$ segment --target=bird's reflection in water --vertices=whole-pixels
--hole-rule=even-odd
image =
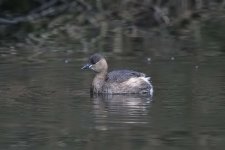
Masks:
[[[92,97],[93,105],[93,109],[95,117],[96,129],[101,130],[106,130],[114,128],[122,128],[127,127],[128,124],[147,124],[149,119],[148,114],[149,109],[152,101],[152,98],[148,96],[130,95],[101,95],[99,96],[94,96]]]

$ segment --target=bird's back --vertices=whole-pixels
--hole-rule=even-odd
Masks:
[[[152,89],[152,86],[150,82],[149,83],[149,78],[144,75],[146,74],[143,73],[131,70],[117,70],[108,73],[106,78],[105,83],[103,87],[103,92],[106,93],[110,93],[114,94],[119,93],[117,94],[134,93],[150,93]]]
[[[130,70],[117,70],[110,72],[107,74],[106,81],[109,82],[116,82],[120,83],[128,80],[131,78],[144,77],[146,76],[144,75],[146,74],[142,73],[136,71]]]

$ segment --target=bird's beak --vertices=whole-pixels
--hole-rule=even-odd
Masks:
[[[87,64],[85,65],[80,69],[89,69],[93,66],[91,64]]]

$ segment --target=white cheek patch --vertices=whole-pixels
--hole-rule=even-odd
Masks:
[[[94,71],[95,71],[94,66],[92,65],[90,65],[89,68],[90,69]]]

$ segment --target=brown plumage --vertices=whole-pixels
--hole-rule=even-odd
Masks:
[[[89,59],[87,64],[82,67],[82,69],[89,69],[93,70],[96,74],[93,80],[91,87],[91,91],[94,93],[98,94],[102,93],[107,94],[147,94],[152,95],[153,93],[153,88],[149,80],[150,78],[148,77],[143,73],[131,70],[119,70],[113,71],[108,73],[108,65],[105,59],[102,55],[98,54],[93,54]]]

